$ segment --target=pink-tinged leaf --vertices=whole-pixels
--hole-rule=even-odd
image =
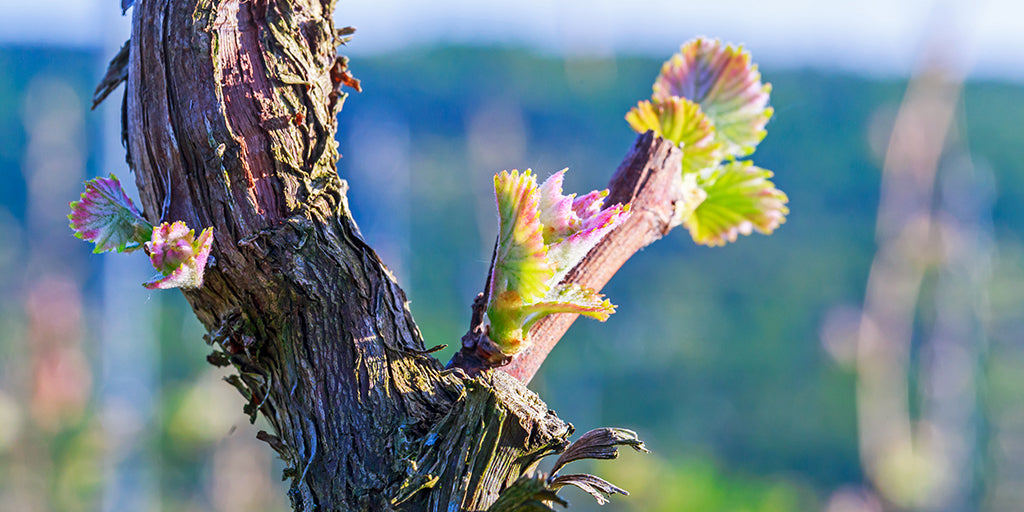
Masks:
[[[615,311],[616,306],[592,289],[583,287],[577,284],[563,284],[553,288],[542,302],[527,305],[523,307],[524,316],[523,329],[527,333],[533,324],[540,319],[551,314],[560,313],[575,313],[594,318],[602,322],[608,319]]]
[[[601,211],[605,197],[609,194],[608,189],[597,191],[593,191],[573,200],[572,209],[573,213],[582,219],[597,215]]]
[[[163,223],[154,229],[150,241],[145,243],[145,248],[150,257],[152,264],[163,276],[143,284],[147,289],[198,288],[202,286],[206,264],[212,248],[213,234],[212,228],[205,228],[197,238],[194,231],[181,221],[170,223]]]
[[[725,156],[722,143],[716,140],[714,124],[701,110],[699,105],[685,98],[673,96],[658,102],[642,101],[624,116],[634,130],[641,134],[649,130],[681,147],[683,152],[683,173],[694,172],[717,165]]]
[[[600,240],[629,216],[629,206],[616,205],[603,209],[604,198],[609,194],[607,190],[593,191],[577,199],[574,195],[564,196],[561,190],[566,169],[552,175],[540,186],[539,216],[543,227],[544,243],[548,245],[547,259],[553,266],[555,272],[550,279],[549,285],[557,284]]]
[[[684,222],[696,243],[712,246],[716,246],[735,241],[740,234],[749,235],[755,230],[763,234],[770,234],[783,223],[788,212],[786,195],[775,187],[769,179],[773,175],[770,171],[753,166],[750,162],[733,162],[701,174],[697,179],[697,185],[706,195]]]
[[[573,210],[575,195],[563,196],[562,190],[564,175],[567,169],[563,169],[550,176],[539,188],[539,215],[540,221],[543,226],[543,238],[546,245],[563,238],[568,234],[579,230],[581,223],[579,216]]]
[[[71,212],[68,216],[72,230],[77,237],[95,244],[94,253],[110,251],[124,252],[136,250],[149,239],[153,228],[151,224],[143,218],[123,189],[117,178],[112,175],[106,178],[98,177],[85,183],[86,188],[79,200],[70,203]]]
[[[618,204],[611,207],[600,210],[590,216],[580,219],[580,230],[550,245],[548,249],[548,259],[554,264],[555,272],[552,278],[552,283],[557,283],[574,267],[609,233],[628,219],[631,214],[631,206]]]
[[[554,267],[548,262],[547,249],[543,239],[543,229],[539,215],[539,194],[536,181],[530,170],[520,173],[515,169],[511,173],[504,171],[494,177],[495,191],[499,217],[499,235],[491,281],[491,296],[496,297],[504,291],[515,290],[524,302],[531,302],[544,296],[550,287],[547,282],[554,273]]]
[[[680,51],[665,63],[653,87],[654,93],[652,98],[655,103],[665,103],[672,97],[686,98],[700,105],[701,109],[714,123],[717,140],[723,143],[727,154],[737,158],[751,154],[765,135],[764,127],[774,111],[767,106],[771,88],[770,84],[763,84],[757,66],[751,63],[750,55],[740,47],[727,46],[716,40],[698,38],[683,45]]]

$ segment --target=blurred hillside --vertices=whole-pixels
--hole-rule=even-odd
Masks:
[[[842,347],[823,345],[820,333],[828,315],[860,308],[876,247],[875,235],[883,154],[906,84],[817,70],[761,70],[773,87],[774,118],[753,160],[776,173],[775,183],[790,196],[790,218],[773,236],[750,235],[724,248],[696,247],[681,229],[634,257],[604,290],[619,309],[606,324],[579,320],[553,353],[531,386],[580,433],[601,425],[637,429],[654,454],[595,464],[592,470],[635,493],[615,500],[603,510],[797,511],[823,509],[835,491],[864,485],[858,445],[855,375]],[[649,92],[661,61],[641,58],[567,60],[508,49],[456,47],[353,60],[351,66],[366,92],[351,94],[339,119],[340,175],[349,181],[351,206],[365,237],[400,278],[428,345],[449,344],[438,357],[446,362],[467,327],[470,301],[482,286],[496,229],[491,176],[502,169],[531,168],[543,177],[567,166],[566,190],[601,189],[635,138],[622,116]],[[9,47],[0,49],[0,172],[6,185],[0,192],[0,308],[0,476],[0,503],[20,503],[28,510],[100,510],[111,498],[109,481],[117,468],[102,440],[111,420],[97,399],[120,369],[101,364],[101,263],[57,221],[39,208],[74,200],[81,180],[109,171],[98,168],[99,116],[86,111],[105,58],[94,52]],[[156,307],[158,340],[150,364],[158,382],[156,412],[143,428],[141,463],[157,467],[152,476],[160,510],[285,510],[284,487],[266,449],[257,443],[234,393],[206,363],[202,333],[179,294],[146,293],[146,301]],[[975,169],[993,178],[996,192],[988,221],[997,251],[983,331],[978,337],[979,428],[971,505],[975,510],[999,510],[1000,488],[1024,484],[1024,470],[1001,462],[1024,445],[1021,390],[1024,386],[1024,161],[1018,120],[1024,117],[1024,85],[967,83],[955,123]],[[31,159],[33,112],[59,100],[74,118],[77,166],[39,180]],[[82,318],[54,335],[46,327],[65,313],[38,282],[43,270],[31,260],[50,246],[60,255],[48,257],[71,289]],[[238,480],[261,491],[240,502],[223,498],[230,468],[256,474]],[[81,393],[42,392],[48,379],[64,379],[62,386]],[[596,510],[583,493],[572,493],[573,510]],[[926,325],[936,312],[922,310],[916,324]],[[102,109],[118,108],[120,91]],[[70,373],[63,357],[82,362]],[[923,299],[936,289],[924,286]]]

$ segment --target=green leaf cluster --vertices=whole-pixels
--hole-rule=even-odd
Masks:
[[[715,246],[735,241],[740,233],[746,235],[756,231],[769,234],[786,220],[788,198],[769,181],[773,173],[737,159],[749,156],[766,134],[765,127],[773,112],[768,103],[771,85],[762,83],[760,74],[745,50],[718,41],[698,38],[683,45],[680,51],[663,64],[661,71],[653,86],[652,99],[641,101],[624,118],[639,133],[650,131],[678,145],[683,150],[682,171],[687,200],[678,210],[677,222],[684,224],[697,244]]]

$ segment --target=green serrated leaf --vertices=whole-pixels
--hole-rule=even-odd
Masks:
[[[770,234],[783,223],[788,212],[786,195],[775,187],[769,179],[773,176],[772,172],[755,166],[749,162],[732,162],[711,170],[697,177],[696,184],[705,196],[684,221],[695,243],[712,246],[716,246],[735,241],[740,234],[749,235],[755,230],[763,234]]]
[[[604,237],[630,216],[630,206],[616,205],[603,209],[603,203],[608,191],[593,191],[581,197],[562,195],[562,182],[565,170],[555,173],[539,187],[530,170],[521,173],[513,169],[495,175],[495,188],[499,217],[499,233],[491,276],[486,314],[490,339],[507,355],[514,355],[526,345],[529,327],[543,316],[560,312],[574,312],[604,320],[615,308],[595,292],[576,287],[558,287],[558,283]]]
[[[602,295],[594,290],[575,284],[563,284],[555,287],[550,291],[543,301],[523,306],[523,330],[527,332],[536,321],[548,315],[558,313],[574,313],[583,315],[604,322],[615,312],[615,306]]]

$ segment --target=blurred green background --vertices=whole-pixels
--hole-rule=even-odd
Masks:
[[[604,425],[633,428],[653,452],[583,467],[631,491],[601,510],[746,511],[1017,510],[1024,504],[1024,141],[1024,85],[970,80],[953,94],[951,133],[936,151],[935,186],[925,203],[957,229],[946,250],[886,249],[885,236],[876,237],[885,155],[909,82],[825,69],[762,68],[763,78],[773,84],[774,117],[753,160],[776,173],[775,184],[789,195],[791,216],[773,236],[752,235],[722,248],[697,247],[681,229],[632,258],[604,290],[620,309],[607,323],[579,320],[558,346],[530,386],[580,432]],[[207,362],[202,330],[179,293],[144,291],[139,284],[149,277],[143,256],[95,256],[66,229],[67,202],[78,197],[82,180],[115,170],[129,183],[114,134],[121,91],[91,114],[89,98],[109,56],[101,52],[8,44],[0,53],[0,287],[0,511],[152,510],[185,511],[288,511],[281,468],[242,413],[242,399]],[[353,59],[352,68],[366,92],[350,96],[339,118],[340,176],[349,180],[351,205],[364,234],[404,285],[428,345],[457,344],[468,323],[469,304],[483,283],[496,226],[490,178],[504,168],[533,168],[541,177],[567,166],[566,190],[601,189],[635,138],[621,116],[649,91],[662,59],[618,56],[569,58],[504,47],[443,46]],[[920,276],[911,311],[896,399],[905,401],[907,418],[885,418],[914,424],[912,447],[878,454],[864,447],[869,395],[858,395],[858,375],[871,375],[870,361],[858,357],[858,336],[871,268],[909,253]],[[566,490],[574,511],[598,509],[584,493]]]

